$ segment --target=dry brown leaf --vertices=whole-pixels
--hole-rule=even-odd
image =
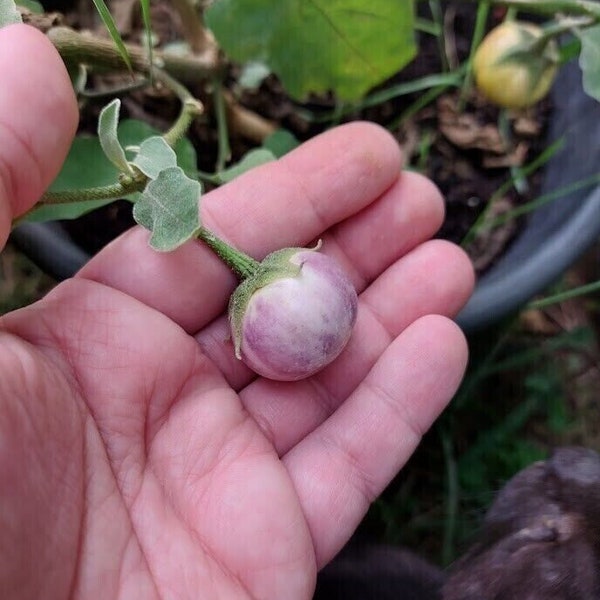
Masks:
[[[520,142],[512,151],[512,152],[501,155],[486,154],[483,158],[483,166],[486,168],[503,168],[518,167],[523,165],[526,159],[529,149],[529,145],[524,142]]]
[[[467,248],[467,252],[471,258],[474,266],[477,271],[482,271],[491,265],[494,259],[499,256],[508,243],[512,238],[516,229],[516,222],[510,221],[499,227],[491,227],[486,223],[490,223],[512,209],[514,205],[505,197],[494,200],[487,212],[485,221],[481,224],[474,240]]]
[[[496,154],[505,154],[509,149],[506,141],[495,126],[490,124],[481,124],[473,115],[463,112],[459,113],[454,99],[446,95],[438,101],[438,108],[439,130],[453,144],[464,149],[478,149]]]

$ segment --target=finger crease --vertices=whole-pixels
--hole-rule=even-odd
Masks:
[[[16,144],[22,148],[22,154],[30,159],[27,165],[27,177],[36,184],[42,181],[41,167],[33,149],[22,136],[20,136],[16,130],[12,129],[8,123],[1,123],[0,139],[5,139],[9,136]],[[5,182],[8,182],[9,201],[14,213],[15,202],[20,191],[18,188],[16,178],[6,159],[0,155],[0,175]],[[3,146],[6,146],[6,142],[4,142]]]
[[[406,425],[410,434],[414,437],[417,442],[421,439],[425,432],[422,429],[418,424],[411,413],[407,408],[406,403],[393,396],[391,393],[370,379],[366,379],[363,383],[363,386],[374,395],[376,399],[380,401],[391,410],[392,413],[398,417],[400,421]]]

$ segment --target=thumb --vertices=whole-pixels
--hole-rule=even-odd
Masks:
[[[0,72],[2,79],[0,90],[0,249],[5,245],[13,218],[29,209],[50,184],[59,171],[76,130],[78,115],[77,105],[68,75],[60,57],[50,41],[39,31],[26,25],[17,24],[0,29]]]

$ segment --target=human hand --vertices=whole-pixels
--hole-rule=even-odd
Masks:
[[[0,318],[0,596],[10,598],[247,598],[310,599],[317,569],[331,559],[353,532],[371,502],[400,469],[457,388],[466,362],[466,345],[460,330],[449,320],[467,300],[474,281],[469,261],[459,249],[443,240],[427,241],[441,224],[444,204],[434,186],[420,175],[400,172],[401,156],[395,141],[377,126],[362,123],[340,127],[309,142],[277,162],[256,169],[202,198],[202,217],[206,227],[257,259],[278,247],[309,244],[320,237],[324,252],[337,258],[360,292],[358,317],[350,344],[335,362],[310,380],[282,383],[259,379],[234,357],[223,311],[236,279],[201,243],[189,243],[169,255],[148,249],[146,232],[136,227],[103,250],[74,278],[59,285],[42,301]],[[12,218],[24,212],[54,177],[76,127],[76,107],[61,61],[43,36],[23,25],[0,30],[0,68],[4,81],[0,101],[0,231],[5,238]]]

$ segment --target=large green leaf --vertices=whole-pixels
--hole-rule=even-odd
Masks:
[[[257,61],[264,63],[279,76],[290,95],[302,101],[311,92],[334,91],[340,99],[350,101],[359,99],[370,89],[398,71],[412,59],[416,51],[413,32],[414,20],[413,0],[286,0],[216,0],[206,13],[206,20],[222,47],[232,59],[242,62]]]
[[[586,93],[595,99],[600,101],[600,25],[579,30],[578,35],[581,41],[581,50],[579,62],[583,75],[583,86]]]
[[[272,152],[275,157],[278,158],[283,156],[300,145],[299,141],[292,133],[285,129],[277,129],[263,141],[262,147]]]

